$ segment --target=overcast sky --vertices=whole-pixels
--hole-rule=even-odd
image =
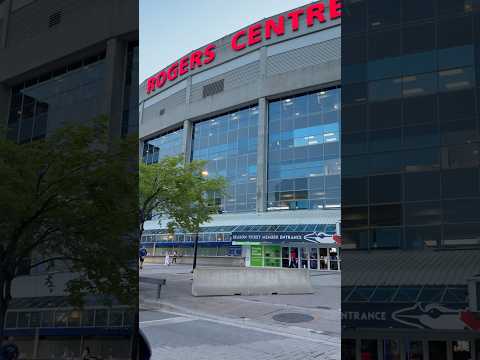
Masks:
[[[140,60],[139,79],[142,83],[148,76],[152,75],[183,56],[196,49],[261,19],[313,2],[315,0],[243,0],[239,1],[231,0],[140,0],[140,45],[139,52]]]

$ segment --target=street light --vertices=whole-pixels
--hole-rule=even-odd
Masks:
[[[194,245],[194,256],[193,260],[192,273],[193,273],[196,267],[197,261],[198,245],[198,241],[199,239],[198,228],[195,234]],[[207,173],[209,172],[205,169],[201,171],[201,176],[203,177],[207,177],[209,173]]]

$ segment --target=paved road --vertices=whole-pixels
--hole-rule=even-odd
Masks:
[[[205,359],[212,360],[239,359],[278,360],[340,359],[340,313],[339,309],[340,299],[339,274],[318,275],[311,278],[316,291],[315,295],[291,295],[220,297],[197,298],[191,296],[191,275],[187,267],[177,266],[167,267],[156,265],[147,266],[141,275],[167,278],[167,286],[162,291],[162,299],[158,302],[154,300],[155,287],[147,284],[141,284],[142,310],[140,314],[140,324],[152,346],[154,360],[200,360]],[[284,323],[274,320],[274,315],[292,313],[310,316],[311,320],[298,323]]]

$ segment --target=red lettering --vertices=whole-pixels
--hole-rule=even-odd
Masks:
[[[275,20],[271,19],[266,20],[265,25],[265,37],[267,40],[271,38],[271,34],[272,30],[275,32],[277,36],[281,36],[285,34],[284,20],[285,20],[283,16],[278,17],[278,23],[275,22]]]
[[[171,67],[167,70],[167,74],[168,80],[172,81],[176,79],[178,76],[178,63],[174,63],[174,64],[170,66]]]
[[[329,3],[329,5],[330,19],[333,20],[338,18],[341,17],[341,13],[342,5],[341,0],[330,0]]]
[[[157,88],[161,88],[166,82],[167,78],[167,73],[166,75],[165,71],[161,71],[160,73],[156,75],[156,86]]]
[[[288,14],[288,18],[292,19],[291,20],[291,23],[292,31],[298,31],[299,27],[299,16],[303,14],[304,12],[304,10],[302,9],[298,9]]]
[[[196,66],[201,67],[202,65],[202,60],[203,52],[199,50],[195,51],[190,55],[190,68],[191,70],[195,69]]]
[[[146,91],[148,95],[151,91],[154,91],[156,87],[156,83],[157,81],[155,77],[152,77],[147,80],[147,86]]]
[[[308,7],[307,10],[307,26],[310,27],[314,25],[314,19],[318,19],[319,23],[324,23],[326,20],[324,14],[325,10],[325,6],[323,3],[319,3]]]
[[[179,65],[179,73],[180,75],[184,75],[184,74],[188,73],[189,57],[185,57],[181,59]]]
[[[209,44],[205,49],[205,53],[206,59],[204,60],[204,64],[208,64],[210,63],[215,59],[216,55],[215,51],[216,47],[214,44]]]
[[[238,32],[232,37],[231,44],[231,46],[234,51],[239,51],[245,48],[246,46],[246,44],[238,44],[238,40],[242,37],[245,36],[245,32],[246,31],[242,30]]]
[[[248,45],[251,46],[258,43],[262,41],[262,34],[261,30],[262,26],[261,24],[256,24],[251,26],[250,26],[248,30]]]

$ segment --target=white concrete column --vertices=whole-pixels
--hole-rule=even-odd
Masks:
[[[266,212],[267,190],[267,169],[268,135],[268,104],[266,98],[263,97],[258,100],[259,113],[258,118],[258,128],[257,151],[257,195],[256,204],[257,212]]]
[[[123,111],[124,94],[126,75],[126,66],[128,47],[127,42],[116,38],[114,38],[107,41],[106,58],[106,73],[105,78],[104,101],[103,113],[109,118],[110,124],[110,135],[115,138],[121,136]]]
[[[184,121],[183,130],[183,143],[182,148],[184,153],[185,159],[186,162],[190,162],[192,159],[192,154],[193,130],[193,125],[191,121],[190,120],[186,120]]]

